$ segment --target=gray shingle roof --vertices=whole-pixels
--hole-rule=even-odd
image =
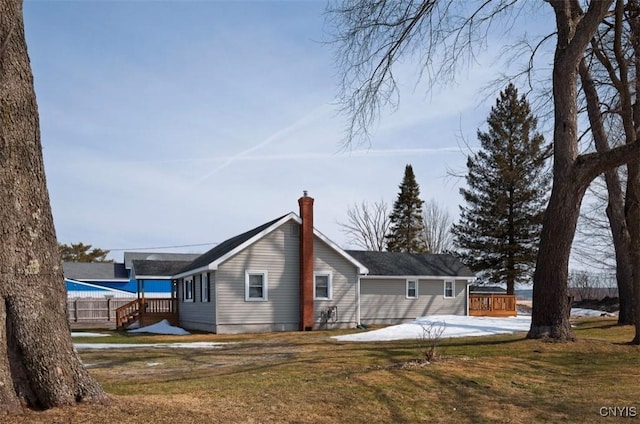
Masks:
[[[132,267],[132,260],[143,260],[166,261],[185,261],[189,262],[197,258],[202,253],[171,253],[149,252],[124,252],[124,259],[125,267],[129,269]]]
[[[128,279],[128,274],[123,263],[101,263],[67,262],[63,262],[63,267],[64,277],[67,278],[77,280],[103,280]]]
[[[471,270],[464,265],[459,259],[452,255],[446,254],[419,254],[399,252],[384,252],[347,250],[346,252],[360,262],[370,270],[368,275],[383,276],[436,276],[475,277]]]
[[[177,260],[132,260],[132,272],[134,277],[143,276],[148,276],[165,277],[169,278],[178,273],[182,269],[191,263],[191,261]]]
[[[194,260],[187,266],[175,273],[177,274],[186,272],[206,266],[228,253],[253,237],[257,235],[288,215],[288,213],[273,220],[252,229],[246,232],[226,240],[217,245]]]

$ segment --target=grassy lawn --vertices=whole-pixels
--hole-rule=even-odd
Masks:
[[[640,348],[625,344],[633,337],[633,327],[617,327],[613,319],[596,318],[577,322],[578,341],[573,343],[554,343],[524,339],[524,334],[445,340],[439,348],[440,360],[430,364],[417,364],[418,346],[415,340],[373,343],[350,343],[333,341],[330,337],[347,331],[223,336],[212,335],[172,336],[117,336],[92,339],[82,338],[78,342],[141,343],[204,341],[230,343],[216,349],[139,348],[132,349],[81,351],[82,359],[113,399],[109,406],[84,405],[41,412],[29,412],[4,422],[27,423],[111,423],[134,422],[163,423],[351,423],[406,422],[453,423],[614,422],[621,418],[600,417],[600,407],[634,407],[640,417]]]

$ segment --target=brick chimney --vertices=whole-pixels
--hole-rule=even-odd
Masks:
[[[314,323],[314,297],[313,292],[314,284],[313,280],[314,262],[313,205],[314,199],[308,196],[306,189],[303,195],[298,201],[302,221],[300,233],[300,328],[301,331],[308,331],[312,330]]]

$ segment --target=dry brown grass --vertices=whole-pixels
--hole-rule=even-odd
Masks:
[[[199,335],[183,337],[178,340],[219,341],[233,342],[220,349],[200,350],[156,348],[141,350],[84,351],[80,355],[113,398],[111,405],[83,405],[40,412],[27,411],[23,415],[4,419],[9,423],[111,423],[134,422],[165,423],[338,423],[418,422],[449,423],[612,422],[598,414],[600,406],[640,407],[640,348],[623,343],[632,338],[632,327],[616,327],[610,319],[592,319],[583,322],[577,332],[579,339],[576,343],[552,343],[524,339],[521,335],[445,340],[439,350],[442,360],[428,365],[414,363],[419,354],[417,341],[374,343],[341,343],[329,338],[337,332],[289,333],[234,336]],[[175,341],[175,337],[149,336],[137,340]]]

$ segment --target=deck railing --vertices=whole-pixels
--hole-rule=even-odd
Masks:
[[[517,316],[516,295],[496,294],[489,293],[485,294],[471,293],[469,296],[469,315],[474,316],[493,316],[497,317],[506,316]]]
[[[152,317],[165,318],[173,318],[177,317],[177,299],[173,298],[140,298],[128,303],[122,306],[116,310],[116,325],[118,329],[122,329],[134,321],[138,321],[143,325],[145,321],[145,317],[154,318]]]

